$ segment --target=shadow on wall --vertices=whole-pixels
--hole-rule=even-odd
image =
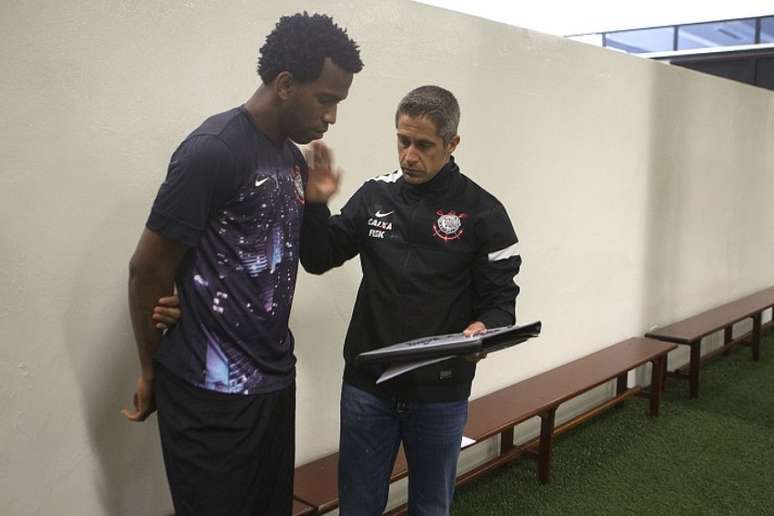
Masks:
[[[716,101],[721,90],[713,81],[697,80],[684,70],[660,70],[652,74],[651,121],[648,155],[644,223],[643,295],[641,321],[643,333],[655,327],[669,324],[727,300],[736,293],[730,274],[728,251],[729,226],[728,217],[735,210],[730,167],[741,143],[740,134],[732,128],[738,113],[731,113],[732,120],[721,120]],[[681,346],[671,354],[669,368],[688,362],[688,348]]]
[[[104,219],[104,224],[92,235],[90,252],[81,258],[82,267],[75,276],[69,309],[66,315],[63,331],[74,371],[80,383],[84,419],[99,470],[94,477],[105,515],[168,514],[172,512],[162,457],[155,414],[144,423],[130,423],[119,412],[130,405],[139,365],[128,314],[126,284],[129,255],[120,263],[103,263],[107,255],[103,250],[111,248],[105,238],[125,215],[128,210],[118,210]],[[110,276],[109,286],[100,282]],[[116,270],[120,277],[111,277]],[[128,246],[118,245],[119,250]]]
[[[691,136],[689,114],[691,92],[684,93],[686,103],[678,102],[682,95],[675,94],[682,89],[678,79],[661,69],[651,74],[650,117],[649,135],[642,141],[647,147],[643,169],[646,175],[643,209],[643,257],[641,315],[640,321],[642,335],[655,327],[675,322],[681,310],[677,302],[680,296],[681,280],[678,276],[678,265],[684,245],[685,206],[680,202],[684,200],[684,172],[689,166],[691,142],[687,141]],[[681,364],[687,360],[679,347],[668,359],[668,368],[672,368],[675,361]],[[640,368],[637,383],[646,386],[650,381],[650,367]]]
[[[650,125],[649,139],[643,142],[647,147],[643,172],[647,174],[644,207],[643,248],[645,255],[643,259],[643,294],[641,323],[645,325],[643,333],[655,325],[662,325],[673,321],[676,297],[679,280],[676,276],[677,261],[679,257],[684,213],[680,204],[682,161],[685,156],[685,140],[688,136],[684,111],[674,104],[674,90],[670,90],[670,85],[663,82],[664,73],[653,73],[651,86]]]

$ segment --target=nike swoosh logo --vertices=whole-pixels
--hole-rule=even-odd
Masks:
[[[377,211],[374,215],[376,217],[381,218],[390,215],[394,213],[394,211],[391,211],[383,213],[381,211]]]
[[[259,187],[269,179],[269,177],[267,177],[260,180],[256,180],[255,183],[255,187]]]

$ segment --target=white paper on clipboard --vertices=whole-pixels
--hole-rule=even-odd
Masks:
[[[416,362],[404,363],[390,367],[384,371],[384,373],[377,379],[376,383],[378,384],[405,373],[424,366],[454,358],[454,356],[445,356],[447,357],[434,358]]]

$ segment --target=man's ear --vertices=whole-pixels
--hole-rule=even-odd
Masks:
[[[291,73],[287,71],[283,71],[276,76],[274,81],[273,88],[276,95],[282,100],[288,100],[295,92],[297,88],[297,83]]]
[[[460,142],[460,137],[459,135],[455,135],[450,141],[448,145],[447,146],[447,151],[451,154],[455,151]]]

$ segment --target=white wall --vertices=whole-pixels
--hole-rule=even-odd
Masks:
[[[0,422],[0,497],[5,515],[162,515],[170,509],[155,423],[128,425],[118,413],[129,401],[138,364],[127,317],[125,288],[127,264],[174,146],[206,116],[244,102],[255,87],[257,50],[279,16],[304,9],[331,13],[360,42],[366,69],[358,75],[329,139],[347,173],[337,208],[366,178],[395,169],[393,113],[396,103],[409,88],[429,82],[446,86],[458,95],[463,112],[458,160],[465,172],[497,195],[508,208],[522,242],[524,261],[518,312],[520,320],[543,319],[544,336],[482,362],[474,387],[474,397],[671,321],[774,283],[774,207],[774,95],[770,92],[654,62],[403,1],[235,2],[40,2],[5,2],[0,8],[1,58],[0,91],[0,250],[3,266],[0,270],[0,400],[5,410]],[[292,321],[298,344],[298,463],[323,455],[337,447],[341,347],[359,275],[357,262],[321,278],[301,274]]]

